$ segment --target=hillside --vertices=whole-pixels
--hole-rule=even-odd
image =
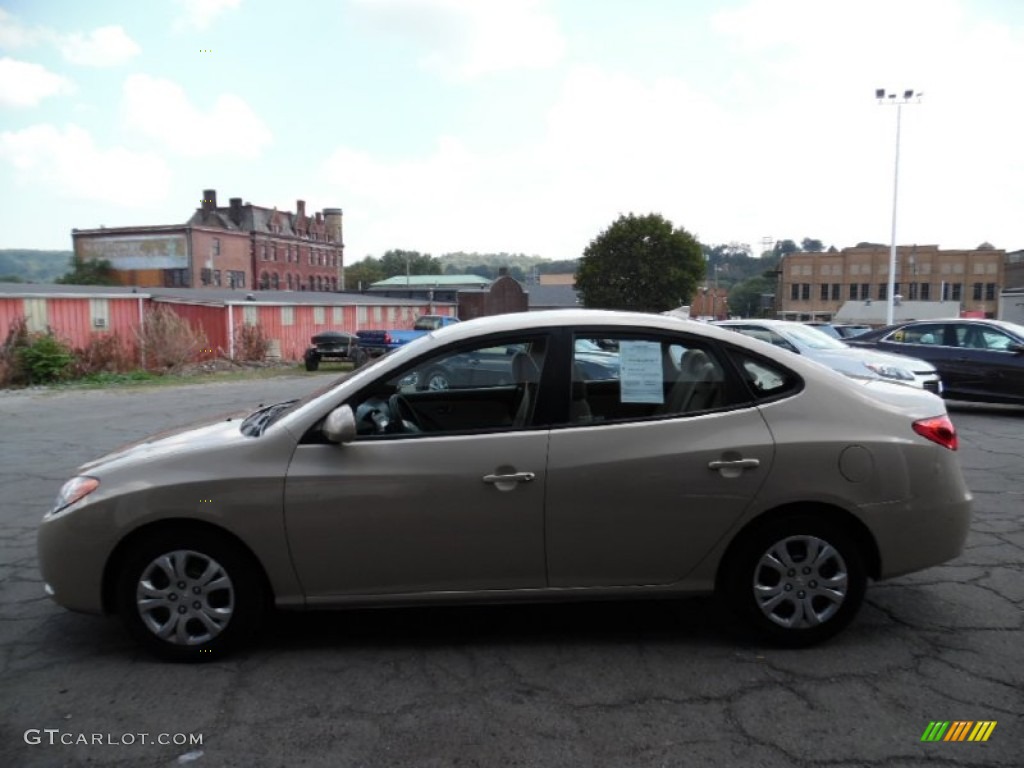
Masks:
[[[0,249],[0,282],[24,282],[51,283],[58,277],[68,272],[72,251],[62,251],[19,249]]]

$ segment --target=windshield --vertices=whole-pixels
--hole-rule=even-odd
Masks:
[[[775,330],[794,344],[800,347],[821,350],[834,350],[849,349],[848,345],[815,328],[797,324],[788,327],[776,326]]]

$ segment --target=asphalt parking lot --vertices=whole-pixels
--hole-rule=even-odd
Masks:
[[[641,603],[400,610],[278,616],[258,648],[206,665],[163,665],[138,652],[114,620],[71,614],[44,597],[35,557],[35,527],[63,481],[85,460],[171,426],[305,393],[330,379],[313,375],[264,381],[110,391],[0,393],[0,766],[100,765],[107,766],[691,766],[1020,766],[1024,740],[1024,409],[953,405],[950,409],[961,436],[961,460],[975,499],[975,516],[966,552],[946,566],[871,586],[863,612],[850,628],[826,646],[787,652],[746,643],[711,599]],[[985,743],[921,742],[926,726],[935,721],[997,721]]]

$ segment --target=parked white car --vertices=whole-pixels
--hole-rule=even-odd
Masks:
[[[926,361],[903,355],[886,354],[851,346],[817,329],[795,321],[750,319],[720,321],[715,324],[802,355],[853,378],[880,379],[912,385],[940,395],[943,389],[941,379],[935,367]]]

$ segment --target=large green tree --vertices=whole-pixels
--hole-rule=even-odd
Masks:
[[[54,281],[59,284],[84,285],[119,285],[111,262],[105,259],[89,260],[80,260],[72,256],[70,260],[70,271]]]
[[[442,266],[438,259],[428,254],[423,254],[417,251],[412,251],[393,249],[385,252],[380,261],[386,278],[401,275],[438,275],[443,273]]]
[[[687,303],[705,273],[705,264],[700,244],[695,237],[658,214],[636,215],[631,213],[620,217],[588,245],[580,261],[575,284],[585,307],[655,312],[661,312]]]

